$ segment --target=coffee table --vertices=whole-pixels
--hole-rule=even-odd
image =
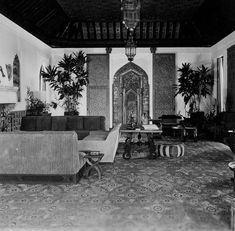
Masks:
[[[163,131],[159,129],[155,130],[151,129],[147,129],[139,128],[131,130],[129,129],[121,128],[120,132],[122,133],[126,133],[127,135],[127,137],[125,141],[125,144],[123,156],[124,159],[129,160],[131,157],[132,156],[131,151],[134,144],[140,145],[145,144],[147,144],[149,148],[149,153],[148,157],[149,159],[153,159],[157,157],[158,155],[156,151],[156,145],[154,144],[153,135],[156,134],[161,134],[162,132]],[[141,140],[142,134],[146,134],[147,136],[148,141],[143,143]],[[135,135],[137,134],[138,141],[136,143],[133,139],[133,135]]]

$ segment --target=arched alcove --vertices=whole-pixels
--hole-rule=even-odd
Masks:
[[[139,124],[141,121],[141,115],[145,112],[149,114],[149,88],[148,77],[146,73],[142,68],[135,64],[131,62],[129,62],[118,70],[114,75],[113,88],[113,124],[121,123],[126,124],[129,122],[131,116],[133,117],[135,122]]]
[[[20,94],[20,62],[17,54],[16,54],[13,61],[13,85],[14,87],[18,87],[17,94],[17,100],[19,103],[21,99]]]

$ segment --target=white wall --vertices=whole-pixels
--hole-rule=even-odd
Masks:
[[[227,50],[228,48],[235,44],[235,32],[233,32],[213,46],[211,48],[212,57],[213,65],[214,69],[215,79],[217,78],[217,58],[222,57],[223,57],[224,66],[223,75],[224,76],[223,83],[223,108],[225,108],[226,110],[225,104],[226,106],[227,90]],[[215,95],[216,93],[216,88],[215,90]]]
[[[0,66],[2,66],[4,72],[6,75],[6,69],[5,65],[9,64],[13,65],[13,61],[16,54],[18,55],[20,63],[21,89],[21,102],[16,103],[14,110],[24,110],[25,106],[26,90],[28,86],[32,90],[38,90],[39,76],[39,71],[42,64],[47,65],[49,64],[51,48],[44,43],[39,40],[17,25],[0,14]],[[0,79],[1,81],[0,86],[13,86],[13,81],[8,81],[7,77],[2,78],[0,74]]]

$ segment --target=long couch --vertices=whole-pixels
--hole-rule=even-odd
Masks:
[[[0,175],[15,175],[19,176],[26,175],[58,175],[66,177],[73,177],[73,181],[77,182],[77,175],[86,162],[83,156],[79,151],[80,149],[75,131],[42,131],[38,132],[20,131],[14,132],[0,133]]]
[[[93,131],[104,131],[105,129],[105,117],[103,116],[26,116],[21,118],[23,119],[22,120],[20,130],[25,131],[45,131],[43,130],[52,131],[76,131],[78,140],[82,139],[87,136]]]

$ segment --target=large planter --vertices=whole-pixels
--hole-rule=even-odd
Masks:
[[[79,112],[75,111],[66,111],[68,112],[64,112],[65,117],[66,116],[71,115],[79,115]]]
[[[199,112],[195,112],[191,113],[190,117],[190,121],[192,124],[192,125],[196,126],[199,130],[202,129],[205,121],[205,115],[203,111],[197,111]]]
[[[26,116],[41,116],[42,114],[42,112],[37,110],[32,110],[28,109],[30,110],[26,110]]]

